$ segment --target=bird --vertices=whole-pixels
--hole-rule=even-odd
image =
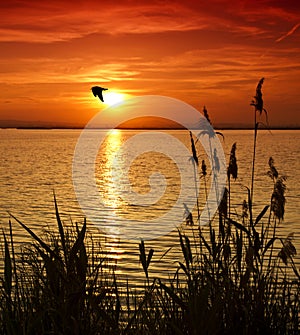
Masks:
[[[103,97],[102,92],[108,90],[107,88],[103,88],[98,86],[93,86],[91,89],[93,94],[96,98],[97,95],[101,101],[104,102],[104,101]]]

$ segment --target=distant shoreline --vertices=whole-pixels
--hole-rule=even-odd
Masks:
[[[0,127],[0,129],[6,129],[29,130],[77,130],[86,129],[83,127],[65,127],[55,126],[51,127],[45,126],[20,126],[16,127]],[[182,128],[153,127],[134,128],[126,127],[117,127],[113,129],[128,130],[183,130],[187,128],[180,127]],[[231,127],[227,126],[229,127],[214,127],[215,130],[253,130],[253,127]],[[272,127],[270,128],[261,128],[261,130],[300,130],[300,127]],[[101,129],[106,130],[111,128],[101,127],[97,127],[93,128],[86,128],[91,130],[96,129],[100,130]],[[200,128],[195,128],[196,130]]]

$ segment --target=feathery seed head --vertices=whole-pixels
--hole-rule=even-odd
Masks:
[[[194,160],[197,165],[199,164],[196,150],[194,141],[191,130],[190,133],[191,146],[193,158]]]
[[[229,165],[227,171],[227,175],[229,179],[230,177],[231,175],[232,177],[235,181],[238,175],[238,169],[236,157],[236,144],[235,142],[232,146],[230,156]]]

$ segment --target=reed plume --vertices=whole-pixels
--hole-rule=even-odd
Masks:
[[[203,108],[203,113],[205,117],[210,124],[212,124],[209,117],[208,112],[205,106]]]
[[[195,190],[195,194],[197,206],[198,219],[199,221],[200,215],[200,209],[199,204],[198,193],[197,178],[198,180],[197,173],[197,168],[199,164],[199,162],[196,150],[195,144],[192,133],[191,131],[189,132],[190,136],[191,145],[192,153],[192,157],[191,157],[193,164],[194,174]]]
[[[227,172],[228,180],[231,176],[235,181],[237,179],[238,173],[238,169],[236,155],[236,144],[235,142],[232,146],[230,154],[230,158],[228,167]]]
[[[228,209],[229,217],[230,217],[231,193],[231,177],[235,180],[236,180],[238,173],[238,169],[236,155],[236,144],[235,142],[232,146],[230,154],[229,164],[227,169],[228,185]]]
[[[269,171],[267,173],[270,178],[275,182],[278,177],[278,175],[279,175],[277,170],[275,166],[274,165],[274,160],[271,156],[269,159],[268,165],[269,163]]]
[[[271,203],[270,210],[279,221],[283,220],[284,216],[286,199],[285,196],[286,187],[285,182],[287,178],[286,176],[279,176],[278,170],[277,170],[275,166],[274,159],[270,157],[268,162],[269,166],[269,170],[267,174],[273,181],[274,182],[274,186],[271,198]]]
[[[284,220],[285,206],[286,200],[285,195],[286,187],[285,183],[286,179],[286,176],[282,176],[278,177],[274,185],[274,189],[271,198],[271,210],[276,218],[280,221]]]
[[[193,216],[188,207],[185,203],[183,203],[185,211],[184,210],[184,214],[186,225],[194,226],[192,225],[194,225]]]
[[[199,163],[196,150],[195,145],[194,139],[193,138],[191,130],[190,133],[191,146],[193,158],[197,166]]]
[[[255,107],[255,113],[257,110],[260,114],[261,116],[262,112],[265,112],[267,116],[267,112],[266,110],[263,106],[264,104],[262,96],[262,86],[264,82],[264,78],[265,77],[261,78],[257,85],[256,90],[256,94],[250,105]]]
[[[224,135],[220,132],[213,130],[211,126],[210,128],[210,124],[212,127],[212,123],[209,116],[207,108],[204,105],[203,110],[203,114],[209,125],[205,124],[205,122],[201,122],[201,119],[200,122],[200,128],[204,128],[203,129],[197,136],[196,144],[198,140],[198,139],[201,135],[205,135],[205,134],[209,136],[209,138],[213,138],[216,134],[221,135],[224,141]]]
[[[242,215],[243,223],[245,219],[248,218],[248,211],[249,209],[248,204],[246,200],[244,200],[242,206]]]
[[[297,254],[296,249],[292,242],[293,234],[294,233],[290,233],[285,239],[282,243],[282,247],[279,252],[278,255],[279,258],[283,261],[286,266],[287,264],[289,259],[290,259],[295,255]]]

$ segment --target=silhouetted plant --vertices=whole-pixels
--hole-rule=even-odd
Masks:
[[[258,83],[256,89],[256,94],[250,105],[255,107],[254,108],[254,138],[253,153],[252,166],[251,187],[250,189],[251,199],[253,203],[254,184],[255,164],[256,154],[257,136],[259,124],[259,122],[257,122],[257,112],[259,112],[260,116],[264,111],[266,115],[267,118],[267,112],[263,106],[264,106],[264,104],[262,96],[262,86],[264,82],[264,78],[261,78]]]
[[[229,164],[227,170],[228,188],[228,212],[230,217],[231,207],[230,199],[231,191],[231,177],[235,180],[237,179],[238,173],[238,169],[236,155],[236,143],[234,143],[231,148]]]

